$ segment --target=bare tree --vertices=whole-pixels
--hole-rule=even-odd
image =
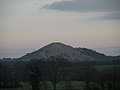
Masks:
[[[96,70],[92,65],[92,61],[83,61],[83,64],[81,69],[79,70],[81,70],[80,73],[81,75],[82,73],[81,77],[83,81],[84,81],[86,85],[86,89],[89,90],[91,90],[90,83],[91,82],[93,81],[95,76]]]
[[[115,59],[114,61],[113,59],[113,65],[114,63],[112,71],[113,77],[113,82],[114,90],[119,90],[120,88],[120,67],[118,66],[120,61],[119,59]]]
[[[0,87],[1,89],[2,77],[2,65],[0,61]]]
[[[56,90],[56,86],[59,81],[65,80],[65,77],[68,69],[67,65],[67,63],[68,65],[67,60],[60,56],[51,56],[49,59],[49,70],[48,75],[49,73],[49,79],[51,82],[53,86],[54,90]]]
[[[27,65],[28,75],[30,79],[30,83],[32,87],[32,90],[39,90],[39,83],[41,79],[42,74],[41,70],[42,62],[41,60],[32,59]]]

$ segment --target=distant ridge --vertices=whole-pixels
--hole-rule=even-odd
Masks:
[[[66,45],[62,43],[56,42],[57,43],[52,43],[43,47],[40,49],[31,53],[29,53],[25,55],[18,59],[24,60],[39,59],[43,59],[47,60],[48,57],[53,56],[61,56],[69,61],[80,61],[89,60],[93,60],[93,58],[91,56],[87,55],[80,51],[79,51],[76,49],[70,46]]]

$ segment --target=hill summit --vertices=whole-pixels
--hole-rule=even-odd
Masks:
[[[89,60],[93,60],[93,58],[92,57],[87,55],[82,52],[81,52],[78,50],[70,46],[66,45],[62,43],[56,42],[58,43],[52,43],[43,47],[40,49],[31,53],[29,53],[24,56],[23,56],[20,58],[19,59],[23,60],[27,60],[36,59],[34,58],[39,59],[43,59],[47,60],[47,58],[49,58],[51,56],[60,56],[68,60],[69,61],[80,61]]]

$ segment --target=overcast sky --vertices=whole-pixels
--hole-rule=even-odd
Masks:
[[[18,48],[16,49],[31,48],[27,50],[26,51],[26,52],[41,48],[43,46],[52,42],[62,42],[70,45],[76,47],[98,48],[112,47],[120,47],[120,34],[119,36],[120,30],[120,0],[0,0],[0,49],[11,49]],[[119,55],[120,53],[120,48],[118,49]]]

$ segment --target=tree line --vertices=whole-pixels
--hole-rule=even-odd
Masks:
[[[57,90],[57,84],[62,81],[67,82],[80,81],[84,83],[85,85],[84,90],[120,90],[120,68],[118,64],[119,60],[114,60],[113,63],[112,69],[104,70],[99,70],[94,67],[96,65],[94,61],[85,61],[79,62],[81,61],[74,62],[70,62],[66,59],[60,56],[52,56],[46,59],[32,59],[28,61],[15,61],[17,60],[9,61],[0,61],[0,88],[9,87],[7,88],[14,87],[22,87],[21,82],[29,82],[32,88],[32,90],[40,90],[40,82],[44,81],[48,81],[52,84],[53,90]],[[67,88],[67,85],[65,90],[74,90],[76,90],[70,86],[70,84]],[[47,90],[47,86],[46,89]]]

